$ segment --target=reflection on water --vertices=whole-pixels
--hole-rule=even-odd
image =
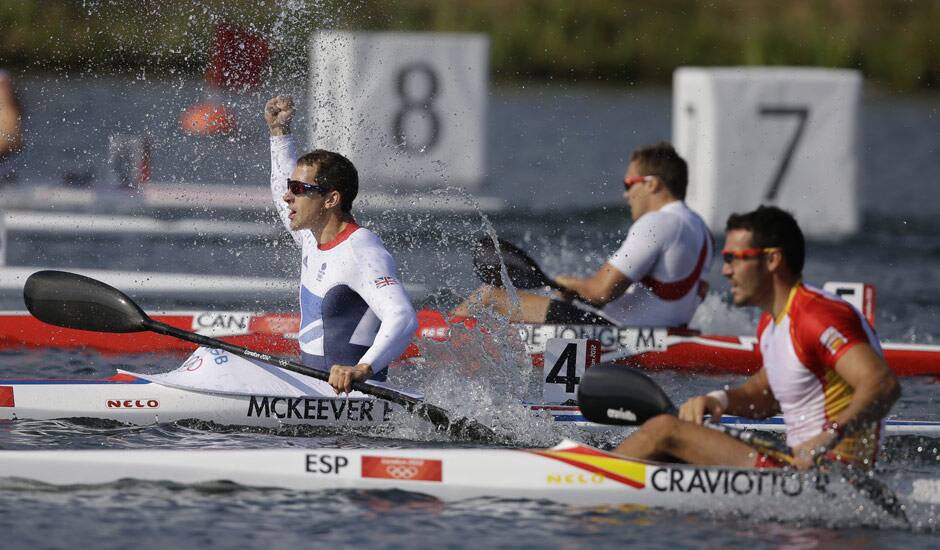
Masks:
[[[63,490],[36,486],[0,486],[0,498],[8,505],[0,516],[0,528],[16,534],[16,541],[27,547],[60,547],[72,538],[102,540],[101,548],[117,548],[131,538],[137,547],[158,548],[184,541],[199,541],[221,547],[266,544],[276,541],[278,546],[308,546],[313,539],[319,544],[370,544],[380,541],[390,547],[426,547],[448,541],[453,547],[519,547],[582,547],[589,545],[648,548],[701,546],[724,547],[745,543],[748,547],[793,549],[845,547],[850,548],[889,547],[901,544],[909,548],[932,547],[936,535],[929,532],[913,533],[889,529],[827,528],[823,525],[782,524],[706,514],[687,514],[637,507],[573,507],[523,500],[483,499],[446,504],[432,498],[399,491],[333,491],[314,493],[240,488],[222,484],[187,487],[172,484],[125,481],[109,486]],[[26,531],[16,528],[24,522],[43,527],[40,531]]]

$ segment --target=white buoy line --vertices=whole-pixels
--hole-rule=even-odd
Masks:
[[[298,288],[298,279],[233,276],[229,275],[124,271],[74,268],[61,269],[94,278],[121,290],[126,293],[138,296],[171,295],[198,295],[207,297],[228,296],[235,294],[242,294],[260,297],[282,296],[296,293]],[[18,267],[0,267],[0,291],[14,291],[21,292],[28,277],[35,272],[45,269],[59,269],[40,267]],[[405,289],[413,299],[423,298],[427,293],[425,285],[405,283]]]

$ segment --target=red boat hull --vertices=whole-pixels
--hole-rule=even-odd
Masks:
[[[648,369],[673,369],[703,373],[752,374],[761,366],[753,337],[702,335],[687,331],[671,331],[664,329],[627,329],[640,332],[641,339],[658,334],[656,344],[618,358],[617,346],[605,344],[606,360],[616,357],[616,361]],[[107,353],[171,352],[189,353],[196,348],[195,344],[149,332],[117,335],[61,328],[48,325],[23,312],[0,314],[0,349],[57,347],[66,348],[84,347]],[[192,330],[242,346],[273,354],[298,355],[296,338],[300,318],[295,314],[257,314],[241,313],[175,312],[151,315],[154,319],[185,330]],[[888,363],[898,376],[940,375],[940,346],[884,342],[883,346]],[[447,340],[453,322],[474,330],[476,323],[471,319],[446,319],[441,312],[426,309],[418,312],[419,327],[416,337]],[[402,357],[408,358],[420,355],[417,345],[412,344]],[[532,352],[534,367],[542,367],[542,357],[539,349]],[[600,328],[610,335],[619,330],[612,327]]]
[[[0,349],[57,347],[64,348],[90,348],[105,353],[176,352],[187,353],[196,349],[196,345],[186,341],[160,335],[149,331],[119,335],[70,329],[49,325],[26,313],[15,312],[0,315]],[[228,342],[274,354],[293,355],[299,353],[295,337],[299,322],[299,316],[294,314],[269,314],[186,312],[173,312],[166,314],[153,314],[151,318],[175,327],[219,338]]]

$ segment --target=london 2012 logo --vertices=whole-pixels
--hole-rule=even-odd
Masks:
[[[442,461],[434,459],[424,459],[396,457],[362,456],[362,478],[370,478],[389,479],[415,481],[442,481]]]

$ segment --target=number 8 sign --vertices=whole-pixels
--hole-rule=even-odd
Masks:
[[[426,62],[417,62],[400,68],[397,77],[397,89],[401,107],[395,115],[392,131],[393,142],[410,153],[420,155],[430,154],[438,145],[441,127],[440,115],[433,110],[433,103],[439,91],[438,77],[433,67]],[[409,120],[416,118],[424,121],[424,132],[409,131],[407,127]],[[409,83],[417,80],[424,80],[424,92],[415,94],[410,90]]]
[[[309,147],[330,149],[346,155],[356,164],[362,180],[368,182],[371,191],[456,186],[477,190],[483,181],[488,75],[488,38],[475,34],[391,33],[324,31],[313,34],[310,44]]]
[[[806,234],[829,238],[853,234],[859,226],[856,186],[858,163],[857,140],[858,112],[861,93],[861,77],[857,71],[804,68],[681,68],[675,72],[673,87],[673,140],[678,151],[689,163],[689,186],[686,200],[689,206],[701,214],[713,231],[721,231],[730,213],[750,211],[762,204],[773,204],[793,212]]]

